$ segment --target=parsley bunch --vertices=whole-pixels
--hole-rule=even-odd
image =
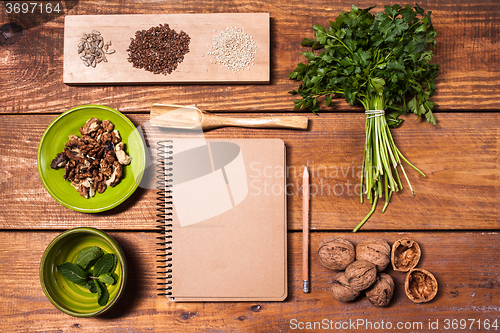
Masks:
[[[344,98],[350,105],[361,104],[367,112],[365,129],[366,135],[363,164],[363,175],[361,180],[366,196],[372,203],[372,209],[354,230],[358,230],[374,211],[379,198],[385,196],[386,203],[382,211],[386,209],[392,193],[401,190],[402,186],[397,170],[399,165],[413,194],[413,190],[401,163],[402,159],[425,177],[422,172],[408,162],[397,148],[388,127],[395,127],[401,123],[400,115],[413,112],[436,126],[436,119],[432,111],[434,104],[429,98],[435,94],[435,82],[439,69],[438,65],[430,63],[433,56],[431,48],[435,45],[436,32],[431,23],[431,12],[425,13],[423,9],[417,5],[413,8],[408,5],[404,8],[397,4],[392,6],[385,6],[385,10],[374,15],[369,12],[373,7],[362,9],[352,6],[351,12],[342,12],[334,21],[330,21],[328,28],[317,25],[313,26],[314,39],[305,38],[301,44],[312,49],[302,53],[309,62],[298,64],[288,77],[302,82],[296,90],[289,92],[302,97],[295,101],[295,109],[304,108],[316,113],[320,107],[320,99],[325,99],[326,106],[331,106],[333,98]]]

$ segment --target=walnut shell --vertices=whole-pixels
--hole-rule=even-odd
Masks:
[[[377,274],[376,266],[373,264],[365,260],[357,260],[352,263],[347,267],[345,271],[345,275],[352,289],[357,291],[361,291],[366,289],[375,282]]]
[[[370,262],[376,265],[377,271],[380,272],[384,270],[390,262],[391,248],[389,244],[385,240],[379,239],[367,239],[356,246],[356,260],[365,260]]]
[[[417,242],[408,238],[404,238],[395,242],[392,247],[391,257],[391,261],[393,269],[397,271],[408,272],[417,265],[420,259],[421,255],[421,251],[419,246]]]
[[[365,293],[369,301],[374,305],[380,307],[387,307],[392,298],[394,291],[394,282],[391,276],[384,273],[380,273],[377,277],[375,282],[365,291]]]
[[[360,292],[355,290],[351,288],[347,279],[344,272],[340,272],[335,275],[331,289],[333,297],[339,301],[344,302],[352,301],[353,300],[360,295]]]
[[[324,266],[330,269],[339,271],[344,269],[351,263],[355,260],[355,249],[352,243],[344,239],[337,237],[330,237],[320,242],[318,254],[320,263]]]
[[[415,303],[419,303],[428,302],[433,299],[436,295],[438,290],[438,283],[433,274],[428,271],[424,269],[411,269],[407,275],[405,281],[405,292],[408,298]]]

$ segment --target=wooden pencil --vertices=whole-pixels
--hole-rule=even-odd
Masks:
[[[307,166],[304,166],[303,181],[303,292],[308,294],[309,290],[309,203],[310,197],[309,178],[309,174]]]

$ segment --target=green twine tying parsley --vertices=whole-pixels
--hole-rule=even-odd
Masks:
[[[375,210],[379,198],[385,197],[385,204],[381,212],[386,210],[392,194],[403,188],[397,168],[400,167],[412,193],[414,193],[401,161],[404,161],[423,176],[426,176],[408,161],[395,145],[389,128],[398,126],[402,121],[398,116],[412,112],[424,118],[430,123],[436,125],[436,119],[432,111],[434,103],[428,99],[435,94],[435,80],[438,74],[439,65],[430,63],[433,56],[431,48],[436,44],[435,38],[437,31],[432,27],[430,11],[426,13],[416,4],[413,9],[408,5],[404,7],[397,5],[385,6],[385,10],[374,15],[369,12],[373,7],[362,9],[352,6],[351,12],[342,12],[334,21],[330,21],[328,28],[317,25],[313,26],[314,39],[305,38],[300,45],[312,48],[308,51],[302,53],[309,62],[299,64],[287,77],[302,82],[296,90],[289,92],[302,97],[294,102],[296,109],[303,108],[316,113],[320,107],[319,99],[324,97],[326,106],[331,106],[333,98],[344,98],[350,105],[361,104],[367,112],[365,128],[366,137],[364,149],[361,202],[364,196],[371,201],[372,207],[367,216],[353,229],[354,233],[365,223]]]

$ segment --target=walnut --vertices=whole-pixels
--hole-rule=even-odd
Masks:
[[[112,132],[114,128],[114,124],[111,121],[107,120],[103,120],[101,124],[101,125],[105,132],[110,133]]]
[[[54,159],[52,160],[51,165],[50,165],[52,169],[56,169],[66,166],[68,159],[63,151],[62,153],[58,153]]]
[[[407,272],[413,268],[417,265],[420,259],[421,255],[421,251],[419,245],[414,241],[408,238],[404,238],[395,242],[392,247],[391,255],[391,259],[392,265],[394,270],[398,271]]]
[[[351,288],[347,279],[344,272],[340,272],[335,275],[331,289],[333,297],[339,301],[344,302],[352,301],[353,300],[360,295],[360,292],[355,290]]]
[[[109,164],[112,165],[116,160],[116,156],[114,152],[115,151],[107,151],[104,155],[103,159]]]
[[[71,149],[65,148],[64,152],[66,156],[69,160],[71,160],[75,161],[79,163],[83,163],[86,160],[85,157],[78,148],[73,148]]]
[[[105,159],[102,159],[100,162],[100,173],[101,173],[105,176],[109,177],[112,175],[113,171],[112,164],[114,163],[109,164]]]
[[[320,263],[324,266],[330,269],[335,270],[343,270],[351,263],[355,260],[355,249],[353,245],[348,241],[344,239],[337,237],[331,237],[326,239],[325,239],[320,243],[319,248],[318,254]]]
[[[102,194],[107,188],[106,182],[105,181],[101,181],[99,182],[95,182],[96,192],[97,190],[97,192]]]
[[[72,135],[69,136],[69,140],[65,145],[66,147],[73,148],[79,148],[85,144],[81,139],[76,136]]]
[[[109,141],[112,145],[112,137],[111,133],[107,132],[104,132],[101,136],[99,140],[100,141],[105,143]]]
[[[375,281],[365,292],[368,299],[373,305],[380,307],[387,307],[392,298],[394,291],[394,282],[391,276],[384,273],[380,273],[377,277]]]
[[[131,160],[131,158],[125,153],[124,148],[124,144],[122,141],[115,146],[115,154],[117,159],[119,163],[123,165],[127,165],[130,164]]]
[[[364,241],[360,243],[356,246],[356,260],[365,260],[375,264],[378,272],[382,271],[386,268],[390,261],[391,248],[389,244],[384,240],[380,239],[375,239],[371,238]]]
[[[428,271],[424,269],[411,269],[407,275],[405,281],[405,292],[408,298],[412,301],[418,303],[428,302],[433,299],[436,295],[438,290],[438,284],[433,274]]]
[[[90,179],[85,179],[81,180],[72,180],[71,185],[77,190],[79,194],[85,198],[93,197],[95,195],[95,191],[93,185],[90,181]]]
[[[345,271],[345,275],[352,289],[357,291],[361,291],[366,289],[375,282],[377,274],[376,266],[373,264],[365,260],[356,260],[347,267]]]
[[[88,120],[83,128],[80,128],[80,133],[83,135],[88,134],[95,131],[99,128],[101,122],[100,121],[98,118],[93,117]]]
[[[112,139],[104,141],[104,153],[110,152],[114,152],[115,150],[114,146],[111,140]]]
[[[122,165],[116,161],[113,165],[113,172],[109,179],[106,181],[106,185],[109,186],[115,186],[119,181],[122,175],[122,170],[123,172]]]
[[[121,138],[119,132],[117,130],[113,130],[111,134],[112,134],[112,143],[116,145],[117,144],[120,142],[121,142]]]
[[[71,160],[65,165],[65,169],[64,178],[66,180],[71,180],[74,178],[76,162]]]

